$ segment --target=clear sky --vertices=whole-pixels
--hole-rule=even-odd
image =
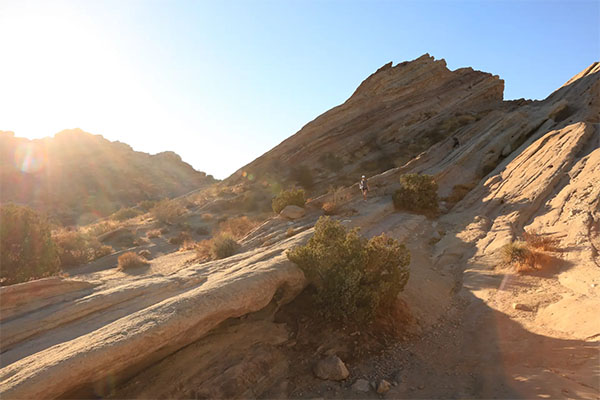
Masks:
[[[388,61],[396,63],[416,58],[425,53],[446,60],[450,69],[468,66],[498,75],[505,80],[505,99],[524,98],[542,99],[600,57],[600,1],[307,1],[276,0],[272,1],[155,1],[120,0],[54,1],[0,0],[0,130],[13,130],[17,136],[32,138],[51,136],[62,129],[77,128],[130,144],[136,150],[154,153],[167,150],[175,151],[196,168],[222,179],[287,138],[324,111],[345,101],[366,77]]]

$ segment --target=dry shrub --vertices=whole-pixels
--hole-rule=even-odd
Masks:
[[[189,240],[193,240],[192,239],[191,235],[187,232],[181,232],[176,236],[172,237],[167,241],[171,244],[176,245],[182,245],[185,241]]]
[[[243,217],[232,218],[220,223],[219,226],[219,231],[222,233],[231,235],[234,239],[238,240],[242,238],[257,226],[260,224],[256,221],[251,220],[246,216],[241,216]]]
[[[177,202],[165,199],[157,203],[149,212],[159,221],[163,223],[174,223],[177,217],[181,216],[186,210],[177,203]]]
[[[199,261],[208,261],[212,259],[211,246],[212,248],[212,240],[203,240],[197,243],[196,244],[196,255]]]
[[[90,225],[82,229],[83,232],[95,237],[97,237],[105,233],[113,231],[123,225],[120,222],[112,220],[107,220]]]
[[[212,257],[215,259],[219,259],[226,258],[238,252],[239,245],[235,239],[230,235],[226,233],[221,233],[212,239],[211,250]]]
[[[541,234],[534,230],[529,232],[525,231],[523,234],[523,238],[527,245],[532,248],[541,249],[545,251],[556,251],[558,248],[559,240],[546,235]]]
[[[121,209],[111,215],[111,218],[118,221],[124,221],[138,216],[144,213],[143,212],[143,211],[135,209],[136,208],[121,208]]]
[[[534,250],[531,250],[525,242],[520,241],[516,241],[507,244],[502,247],[501,252],[504,263],[513,267],[516,272],[521,273],[541,269],[540,257],[540,253]]]
[[[338,205],[334,202],[332,201],[328,201],[330,202],[325,202],[322,207],[322,211],[323,210],[325,215],[335,215],[338,213],[339,209]]]
[[[144,249],[140,251],[139,250],[138,254],[148,260],[150,260],[152,258],[150,250]]]
[[[161,236],[161,231],[157,229],[155,229],[147,232],[146,236],[150,239],[155,238],[157,238]]]
[[[107,255],[113,253],[113,248],[103,244],[95,237],[91,235],[77,231],[72,231],[61,230],[53,232],[52,237],[57,246],[61,266],[66,267],[71,267],[87,263],[96,259]]]
[[[61,271],[55,243],[51,237],[50,226],[47,219],[32,209],[27,207],[8,204],[0,207],[0,285],[8,285],[48,276],[56,275]]]
[[[123,271],[143,266],[149,265],[149,262],[141,256],[133,252],[127,252],[118,257],[118,270]]]
[[[181,245],[179,249],[180,251],[184,251],[191,250],[195,249],[196,247],[197,242],[191,239],[186,239]]]
[[[438,212],[438,199],[437,194],[438,186],[432,175],[408,174],[400,176],[401,187],[393,195],[393,201],[396,208],[428,214]]]

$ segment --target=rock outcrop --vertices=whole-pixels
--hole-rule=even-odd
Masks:
[[[108,215],[122,207],[130,207],[143,200],[158,200],[182,195],[215,181],[203,172],[196,171],[173,152],[165,152],[153,155],[135,151],[125,143],[108,141],[99,135],[94,135],[75,129],[59,132],[52,138],[30,140],[16,137],[12,132],[0,132],[0,201],[24,204],[45,212],[69,224],[81,223],[102,216]]]

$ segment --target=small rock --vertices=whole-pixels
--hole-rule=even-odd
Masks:
[[[426,387],[425,386],[421,384],[421,385],[418,386],[419,391],[420,390],[422,390]]]
[[[505,157],[509,155],[512,151],[510,143],[508,143],[503,149],[501,153],[502,156]]]
[[[293,220],[298,219],[304,216],[306,212],[304,208],[294,205],[288,205],[280,212],[280,216]]]
[[[352,386],[351,388],[356,391],[363,392],[368,392],[370,389],[370,382],[364,379],[358,379]]]
[[[349,372],[347,368],[343,362],[338,356],[333,355],[325,358],[316,363],[313,371],[316,376],[322,379],[329,380],[342,380],[348,378]]]
[[[531,307],[521,303],[513,303],[512,307],[516,310],[527,311],[529,312],[532,311]]]
[[[377,393],[381,394],[385,393],[390,390],[391,386],[389,382],[384,379],[382,379],[379,383],[377,387]]]

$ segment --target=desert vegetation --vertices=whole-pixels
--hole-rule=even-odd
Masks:
[[[35,211],[27,207],[8,204],[0,207],[0,266],[0,285],[9,285],[35,279],[58,274],[60,270],[60,262],[56,245],[52,239],[50,226],[46,218]]]
[[[224,221],[219,224],[218,231],[222,233],[228,234],[235,239],[238,240],[242,238],[251,231],[259,225],[259,222],[251,219],[246,216],[241,216],[239,217],[231,218]]]
[[[221,233],[210,239],[201,241],[195,244],[196,255],[199,261],[206,261],[225,258],[235,254],[239,251],[240,246],[236,240],[228,233]]]
[[[150,211],[150,212],[155,219],[162,223],[172,224],[180,216],[185,212],[185,209],[176,202],[176,201],[165,199],[157,203]]]
[[[523,232],[523,240],[518,240],[508,243],[501,248],[501,257],[503,263],[513,268],[516,272],[521,273],[529,272],[542,269],[546,266],[549,259],[543,252],[552,252],[558,250],[559,241],[555,238],[541,234],[534,230]]]
[[[293,188],[292,189],[281,191],[272,201],[272,208],[275,213],[279,214],[286,206],[291,205],[295,205],[300,207],[304,207],[305,203],[305,190],[298,188],[299,189]]]
[[[52,237],[57,246],[57,250],[60,261],[62,267],[66,268],[81,265],[112,253],[114,249],[110,246],[104,245],[99,241],[97,237],[79,230],[72,230],[60,229],[52,232]]]
[[[131,270],[131,269],[143,266],[149,265],[149,262],[142,256],[133,252],[126,252],[118,257],[118,270],[123,271]]]
[[[339,222],[327,217],[321,217],[315,225],[315,232],[306,245],[295,248],[288,252],[288,258],[302,269],[315,289],[314,302],[318,311],[324,318],[336,321],[347,321],[366,322],[392,305],[408,281],[409,271],[410,255],[406,247],[395,240],[383,235],[368,240],[360,236],[357,229],[347,230]]]
[[[438,208],[437,184],[432,175],[410,174],[405,174],[400,177],[401,187],[393,195],[394,206],[398,209],[424,213],[433,213],[437,212]]]
[[[135,208],[121,208],[121,209],[111,215],[111,218],[118,221],[124,221],[128,219],[136,217],[144,213],[142,211]]]

